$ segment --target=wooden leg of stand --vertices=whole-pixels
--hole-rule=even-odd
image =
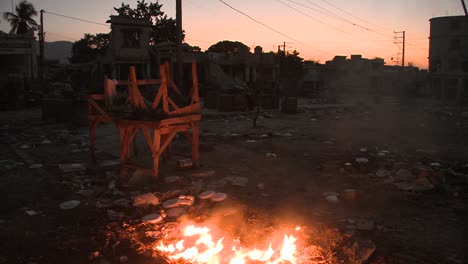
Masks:
[[[199,164],[199,124],[200,123],[196,122],[193,124],[192,139],[192,161],[194,166],[197,167]]]
[[[158,171],[160,155],[161,139],[160,129],[155,129],[154,132],[154,137],[153,144],[154,148],[153,157],[153,173],[155,177],[158,177]]]

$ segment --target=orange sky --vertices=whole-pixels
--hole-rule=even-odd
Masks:
[[[304,59],[317,60],[323,63],[337,55],[362,54],[365,58],[383,57],[388,65],[392,65],[391,57],[396,57],[400,47],[393,43],[394,31],[407,31],[406,61],[422,68],[427,68],[429,23],[430,17],[463,14],[461,2],[457,0],[363,0],[358,1],[340,0],[224,0],[224,1],[277,31],[275,32],[251,20],[226,6],[218,0],[183,0],[183,25],[186,32],[186,41],[192,45],[196,45],[204,49],[221,40],[235,40],[240,41],[251,47],[259,45],[266,51],[277,50],[277,46],[286,41],[288,50],[296,49]],[[30,0],[38,10],[42,9],[52,12],[93,21],[104,23],[112,13],[112,7],[120,5],[121,1],[113,0]],[[76,41],[85,33],[109,32],[108,27],[45,14],[46,41],[65,40]],[[161,0],[163,10],[170,16],[175,16],[175,0]],[[0,11],[11,11],[11,0],[0,2]],[[9,31],[9,25],[3,19],[0,24],[0,30]],[[137,0],[125,1],[134,6]]]

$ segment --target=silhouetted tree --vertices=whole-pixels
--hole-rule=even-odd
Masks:
[[[126,17],[147,19],[151,23],[150,40],[150,44],[153,44],[164,41],[169,41],[176,42],[177,35],[176,20],[169,18],[161,10],[162,5],[157,1],[149,3],[145,2],[145,0],[137,1],[137,8],[131,8],[129,4],[122,3],[120,7],[114,8],[118,15]],[[73,44],[72,53],[70,60],[71,63],[79,63],[88,62],[96,59],[98,55],[104,55],[109,43],[109,34],[98,34],[94,35],[90,34],[85,34],[83,38]]]
[[[287,52],[286,54],[282,51],[278,52],[279,64],[279,79],[283,86],[284,87],[288,87],[288,90],[283,91],[285,95],[296,96],[298,91],[296,90],[298,82],[304,76],[305,72],[303,65],[303,58],[300,57],[298,51],[295,50],[291,53]]]
[[[100,55],[104,55],[109,43],[109,34],[99,33],[95,35],[89,34],[85,34],[83,38],[73,43],[72,50],[72,56],[70,59],[70,63],[84,63],[92,61],[96,59]]]
[[[32,4],[26,1],[22,1],[17,6],[16,4],[15,13],[9,12],[4,12],[3,17],[10,23],[11,27],[10,33],[22,34],[26,33],[30,30],[36,30],[39,26],[36,21],[31,17],[37,16],[37,12]]]
[[[210,47],[206,50],[210,52],[229,53],[249,52],[250,48],[246,45],[240,42],[236,41],[234,41],[224,40],[210,46]]]
[[[134,18],[140,18],[147,19],[151,23],[150,40],[151,44],[153,44],[164,41],[168,41],[177,42],[177,30],[176,21],[172,18],[167,17],[161,9],[162,5],[158,3],[158,1],[148,3],[143,0],[140,1],[137,1],[137,7],[132,9],[129,5],[122,3],[121,7],[113,9],[119,14],[117,15]],[[182,38],[183,40],[185,36],[183,31]]]

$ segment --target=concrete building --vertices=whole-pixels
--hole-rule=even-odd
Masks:
[[[444,101],[453,101],[457,99],[462,99],[464,89],[466,89],[468,72],[468,17],[464,16],[450,16],[446,17],[438,17],[430,19],[429,64],[429,69],[432,91],[436,96]]]
[[[0,31],[0,78],[3,79],[14,78],[29,79],[33,79],[37,78],[38,71],[37,54],[37,45],[33,30],[25,34],[9,34]]]

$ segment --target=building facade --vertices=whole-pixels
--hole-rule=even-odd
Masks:
[[[448,16],[446,17],[438,17],[430,19],[429,56],[429,70],[432,90],[437,97],[445,101],[461,100],[467,85],[468,67],[468,17],[464,16]]]

